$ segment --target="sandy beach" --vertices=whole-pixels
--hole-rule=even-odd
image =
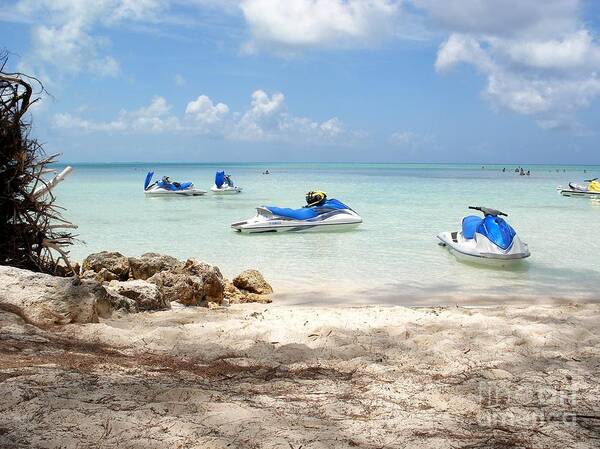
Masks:
[[[600,436],[600,305],[500,306],[487,308],[321,307],[297,307],[257,304],[246,304],[214,309],[190,308],[112,317],[95,324],[73,324],[45,330],[26,324],[18,315],[0,313],[0,415],[0,446],[4,448],[57,447],[114,448],[390,448],[403,447],[420,448],[597,447]]]

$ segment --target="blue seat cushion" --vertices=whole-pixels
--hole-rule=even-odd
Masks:
[[[349,209],[346,205],[339,201],[333,198],[328,200],[321,206],[301,208],[299,209],[283,208],[271,206],[264,206],[275,215],[282,217],[298,220],[306,220],[314,218],[322,214],[332,210]]]
[[[313,218],[319,215],[315,208],[306,208],[296,209],[275,207],[267,206],[267,209],[271,211],[275,215],[286,218],[289,218],[297,220],[305,220]]]
[[[180,190],[184,190],[190,188],[192,186],[192,182],[184,182],[182,183],[181,183],[179,188],[177,189]]]
[[[463,218],[462,225],[462,232],[464,237],[468,239],[473,239],[477,230],[478,226],[482,223],[483,219],[478,216],[468,216]]]
[[[173,183],[169,184],[164,183],[163,181],[158,181],[158,186],[167,190],[174,191],[185,190],[191,187],[192,186],[192,182],[186,182],[180,183],[179,187],[175,186]]]

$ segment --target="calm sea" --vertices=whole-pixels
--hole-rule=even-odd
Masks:
[[[95,251],[115,250],[131,256],[150,251],[169,254],[180,258],[195,257],[219,266],[226,276],[232,276],[246,268],[258,268],[276,288],[280,302],[299,302],[429,304],[527,302],[552,299],[581,300],[600,298],[600,244],[599,235],[600,201],[562,197],[555,191],[558,185],[600,174],[600,167],[568,166],[529,166],[531,177],[519,177],[511,169],[502,173],[502,166],[397,164],[143,164],[75,164],[73,174],[56,189],[59,204],[66,207],[65,217],[78,225],[80,242],[70,251],[76,261]],[[483,205],[505,211],[521,238],[530,245],[532,257],[517,269],[491,269],[460,263],[439,246],[435,236],[441,231],[456,230],[469,205]],[[252,216],[257,205],[303,206],[305,191],[320,189],[350,205],[363,217],[364,223],[357,231],[334,233],[240,235],[231,231],[229,223]],[[143,193],[143,180],[149,169],[178,181],[193,181],[197,187],[209,190],[216,169],[225,169],[244,190],[241,195],[222,197],[147,198]],[[268,167],[270,175],[261,174]]]

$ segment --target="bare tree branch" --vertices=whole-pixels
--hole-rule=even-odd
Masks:
[[[5,51],[0,51],[0,264],[9,265],[55,274],[64,271],[64,267],[59,267],[60,260],[76,275],[68,258],[68,252],[64,248],[73,244],[74,237],[68,230],[76,227],[61,216],[61,207],[55,204],[52,188],[70,172],[71,168],[67,167],[50,181],[43,176],[58,172],[49,166],[57,161],[58,154],[46,156],[42,147],[37,141],[29,136],[31,125],[28,110],[40,97],[34,98],[32,83],[39,85],[39,94],[46,93],[41,82],[35,78],[21,73],[9,73],[5,71],[9,53]]]

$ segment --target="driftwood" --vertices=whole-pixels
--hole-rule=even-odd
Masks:
[[[7,73],[5,69],[9,54],[5,51],[0,53],[0,264],[14,266],[54,274],[61,272],[66,267],[79,279],[68,258],[68,246],[73,244],[74,236],[66,230],[77,227],[62,217],[51,190],[71,171],[70,167],[65,168],[62,172],[50,179],[44,177],[57,171],[49,166],[56,162],[58,155],[47,156],[39,143],[29,135],[31,127],[30,115],[26,113],[45,91],[40,81],[35,78],[19,73]],[[32,84],[39,86],[39,94],[34,92]]]

